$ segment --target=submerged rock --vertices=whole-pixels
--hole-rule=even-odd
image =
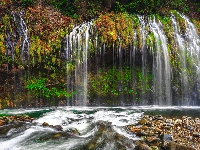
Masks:
[[[60,132],[58,133],[49,133],[42,136],[37,140],[42,141],[54,140],[62,138],[67,139],[71,136],[68,132]]]
[[[58,125],[53,125],[55,126],[51,125],[50,125],[46,122],[45,122],[41,125],[44,127],[49,127],[54,129],[58,131],[63,131],[63,130],[62,126]]]
[[[32,118],[27,115],[15,115],[11,116],[6,116],[0,117],[0,136],[5,135],[9,132],[8,131],[14,128],[19,128],[28,123],[33,123],[31,122],[35,119],[33,118]]]

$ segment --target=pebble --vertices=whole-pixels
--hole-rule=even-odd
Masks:
[[[145,143],[153,149],[161,149],[161,147],[165,147],[168,143],[173,142],[179,144],[178,146],[181,147],[180,145],[189,149],[200,149],[200,119],[198,118],[194,118],[194,119],[188,116],[183,116],[180,118],[166,118],[160,115],[152,116],[148,115],[144,115],[142,119],[135,125],[130,125],[126,128],[138,136],[142,137],[143,138]],[[151,146],[154,146],[158,148],[154,148]]]

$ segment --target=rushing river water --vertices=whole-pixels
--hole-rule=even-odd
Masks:
[[[175,107],[141,106],[136,107],[63,107],[51,108],[29,109],[4,110],[0,110],[0,116],[6,115],[27,114],[35,119],[32,123],[28,123],[21,127],[17,128],[13,128],[8,131],[6,135],[0,136],[0,149],[3,150],[49,150],[53,149],[60,150],[72,150],[99,149],[105,150],[130,149],[134,149],[134,142],[140,138],[135,135],[127,131],[125,127],[127,125],[136,124],[141,118],[144,114],[169,116],[174,117],[186,115],[193,117],[199,117],[200,111],[199,107]],[[63,127],[63,131],[58,131],[50,127],[45,127],[41,125],[45,122],[51,125],[59,125]]]

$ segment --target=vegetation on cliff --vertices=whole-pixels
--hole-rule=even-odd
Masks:
[[[170,60],[174,70],[180,68],[180,63],[178,59],[176,46],[174,48],[174,39],[170,16],[172,12],[175,15],[181,28],[181,32],[185,33],[185,25],[184,21],[177,12],[183,13],[191,18],[200,34],[200,2],[197,0],[180,0],[176,1],[170,0],[137,0],[135,1],[127,0],[52,0],[2,0],[0,3],[0,85],[0,108],[28,106],[45,105],[58,105],[59,101],[68,97],[72,97],[75,93],[72,88],[70,91],[66,91],[66,73],[74,75],[75,62],[69,62],[62,56],[64,39],[72,30],[75,26],[84,22],[94,19],[93,23],[96,28],[98,36],[100,40],[98,44],[101,46],[105,44],[108,49],[113,49],[113,44],[120,46],[125,49],[132,46],[138,47],[140,50],[142,46],[142,41],[138,14],[146,16],[147,18],[153,15],[162,22],[164,30],[170,43],[168,47],[170,55]],[[141,63],[138,64],[138,74],[134,75],[136,82],[135,90],[129,84],[133,79],[130,75],[131,69],[126,67],[120,70],[120,67],[112,68],[110,64],[104,73],[101,69],[98,73],[99,83],[95,79],[98,75],[93,75],[94,69],[90,69],[89,77],[91,96],[97,95],[104,96],[109,93],[113,96],[124,94],[135,94],[138,99],[138,92],[147,92],[151,90],[148,84],[153,75],[150,71],[147,75],[142,74]],[[155,40],[153,34],[149,30],[147,26],[145,29],[148,33],[147,44],[149,47],[153,47]],[[120,84],[115,81],[119,79],[126,85],[121,91],[116,90]],[[95,55],[94,48],[95,42],[90,42],[91,57]],[[135,34],[137,35],[135,43],[132,43]],[[71,80],[70,87],[72,87],[74,81]],[[188,58],[188,64],[193,63]],[[191,70],[187,70],[188,74],[192,73]],[[29,30],[22,31],[22,27]],[[104,79],[109,78],[112,76],[110,81]],[[26,38],[25,34],[29,35]]]

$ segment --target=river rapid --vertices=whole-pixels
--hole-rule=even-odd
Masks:
[[[173,117],[177,117],[186,115],[192,117],[199,117],[200,111],[200,107],[171,107],[149,106],[127,107],[66,107],[43,108],[35,109],[16,109],[8,110],[10,109],[0,110],[0,116],[9,115],[13,115],[26,114],[36,119],[32,123],[28,123],[18,128],[13,128],[8,131],[5,135],[0,136],[0,150],[54,150],[52,149],[60,150],[84,150],[88,149],[111,150],[125,149],[129,150],[134,149],[135,145],[134,142],[141,139],[126,129],[126,125],[133,125],[140,121],[143,116],[147,114],[152,115],[160,115]],[[51,126],[61,125],[63,131],[59,131]],[[44,122],[49,124],[50,126],[44,126]]]

